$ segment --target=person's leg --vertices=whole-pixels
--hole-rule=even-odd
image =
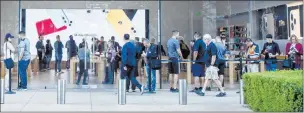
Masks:
[[[130,78],[131,79],[129,75],[127,78],[126,76],[126,91],[129,92],[131,82]]]
[[[22,89],[27,89],[27,71],[26,71],[29,64],[30,60],[26,60],[25,62],[25,60],[21,60],[19,64],[20,65],[19,69],[21,73],[20,72],[21,86]]]
[[[81,78],[82,74],[84,74],[84,61],[82,60],[80,60],[79,63],[80,72],[78,74],[78,78],[76,84],[79,85]]]
[[[220,91],[220,93],[215,96],[220,97],[226,96],[226,94],[222,86],[221,87],[222,83],[217,79],[212,80],[216,83],[217,87],[219,87]]]
[[[266,70],[268,71],[272,71],[271,64],[269,63],[264,64],[266,65]]]
[[[203,91],[202,90],[204,86],[205,81],[205,77],[204,76],[206,75],[202,75],[202,77],[199,77],[199,91]]]
[[[108,78],[108,82],[111,84],[113,84],[114,80],[114,65],[112,64],[108,67],[109,69],[108,74],[109,72],[108,76],[109,74]]]
[[[61,66],[62,56],[59,56],[58,62],[57,66],[58,64],[57,68],[58,66],[58,71],[61,72]]]
[[[202,91],[198,92],[195,93],[201,96],[204,96],[205,94],[206,88],[210,81],[211,80],[206,79],[204,82],[204,87],[203,85]]]
[[[151,84],[149,83],[150,77],[149,76],[153,77],[151,75],[151,74],[152,73],[149,67],[148,65],[145,66],[146,70],[146,88],[148,91],[151,87]],[[152,78],[151,81],[152,83]],[[149,72],[150,72],[151,72],[150,74]]]
[[[180,64],[178,60],[179,59],[174,59],[173,65],[174,63],[174,69],[173,67],[174,71],[174,84],[173,88],[177,91],[178,91],[177,85],[180,71]]]
[[[194,76],[194,86],[195,88],[189,92],[195,92],[199,89],[200,85],[200,80],[198,76]]]
[[[301,67],[300,64],[295,64],[295,69],[300,70]]]
[[[56,55],[55,57],[55,74],[57,73],[58,63],[58,59]]]
[[[38,53],[39,63],[39,71],[42,71],[43,67],[42,68],[43,64],[42,66],[43,62],[42,53]]]
[[[5,69],[5,73],[6,71],[5,76],[5,89],[8,89],[9,87],[9,76],[10,78],[9,73],[9,69]],[[3,68],[3,67],[2,66],[2,68]]]
[[[259,72],[259,64],[252,64],[253,73],[254,72]]]
[[[151,86],[152,91],[155,91],[156,89],[156,70],[150,70],[152,71],[151,76],[152,79],[151,82],[152,83]]]
[[[270,70],[275,71],[276,71],[277,67],[277,65],[275,64],[271,64],[271,68],[273,69]]]
[[[88,69],[84,69],[84,76],[83,81],[83,85],[88,85],[87,79],[88,75]]]

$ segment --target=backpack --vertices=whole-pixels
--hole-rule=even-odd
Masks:
[[[205,51],[206,47],[205,49],[201,43],[199,46],[197,58],[196,60],[197,60],[203,57],[205,53],[206,49]],[[200,38],[200,40],[201,40],[201,39]]]

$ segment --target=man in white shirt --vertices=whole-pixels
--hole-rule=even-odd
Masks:
[[[8,32],[5,36],[5,41],[3,47],[4,45],[3,49],[4,53],[4,60],[11,58],[14,60],[14,55],[13,53],[15,52],[15,48],[13,46],[11,42],[13,40],[11,39],[15,37],[13,36],[9,33]],[[9,76],[10,77],[9,73],[9,69],[6,69],[5,80],[5,88],[8,92],[9,88],[9,78],[10,80]]]

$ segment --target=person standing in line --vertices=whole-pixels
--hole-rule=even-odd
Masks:
[[[204,59],[206,67],[207,67],[206,72],[205,80],[203,89],[201,90],[203,91],[197,91],[196,94],[198,94],[200,96],[205,96],[205,93],[206,87],[210,85],[210,80],[213,80],[216,84],[220,90],[220,93],[215,96],[217,97],[221,97],[226,96],[226,94],[219,79],[218,74],[215,75],[214,73],[208,73],[211,72],[207,70],[212,69],[217,69],[216,65],[218,60],[217,51],[216,45],[210,40],[212,40],[211,35],[207,34],[206,33],[203,37],[203,41],[204,41],[207,47],[204,55]]]
[[[145,90],[149,90],[151,87],[151,91],[154,92],[155,92],[156,86],[156,70],[155,70],[151,68],[152,60],[154,60],[158,57],[157,50],[158,52],[157,47],[158,46],[153,43],[150,43],[149,39],[145,39],[144,42],[145,47],[147,48],[146,53],[143,53],[142,56],[144,57],[146,64],[146,77],[148,78],[146,82],[147,85]],[[149,84],[149,74],[151,77],[151,84]]]
[[[84,44],[80,44],[79,47],[80,48],[78,54],[79,62],[79,66],[80,72],[78,74],[78,79],[76,83],[78,85],[80,85],[80,82],[82,75],[84,76],[82,85],[88,85],[87,80],[86,82],[88,75],[88,69],[90,68],[88,68],[90,65],[90,52],[87,44],[85,42]]]
[[[44,59],[45,53],[45,47],[43,43],[44,38],[41,34],[39,37],[39,39],[36,44],[37,53],[39,60],[39,71],[41,72],[45,71],[44,66],[45,68],[45,61],[44,63],[45,57]]]
[[[297,69],[301,69],[302,60],[301,57],[303,54],[303,47],[301,43],[299,43],[299,41],[296,35],[292,34],[290,38],[290,42],[288,42],[285,49],[286,53],[286,54],[291,62],[288,63],[292,63],[288,65],[292,70]],[[290,66],[291,65],[291,68]]]
[[[52,54],[53,48],[49,39],[46,41],[48,43],[45,45],[46,49],[45,56],[46,56],[46,60],[47,60],[45,68],[49,70],[50,70],[50,63],[52,58]]]
[[[280,50],[278,45],[277,43],[273,41],[272,36],[271,34],[267,34],[266,37],[267,42],[265,43],[261,52],[262,56],[265,58],[266,70],[269,71],[275,71],[277,68],[277,59],[276,57],[280,54]]]
[[[226,47],[221,38],[222,37],[217,36],[215,39],[215,43],[214,43],[217,49],[217,66],[219,69],[218,73],[220,82],[222,83],[222,87],[224,87],[224,75],[225,65],[226,61],[225,56],[227,52],[227,51]]]
[[[99,55],[106,54],[107,50],[106,52],[107,48],[107,44],[105,40],[104,42],[104,37],[102,36],[101,35],[100,40],[98,46],[98,52],[101,54]]]
[[[205,52],[206,48],[206,44],[205,43],[202,39],[202,37],[200,33],[196,32],[194,35],[195,42],[193,48],[193,60],[197,61],[192,65],[192,71],[194,78],[195,88],[189,92],[194,92],[201,91],[203,86],[205,74],[205,64],[203,59]]]
[[[124,34],[124,38],[125,44],[123,45],[121,55],[122,53],[121,60],[122,58],[121,65],[121,75],[123,78],[130,79],[132,83],[133,84],[140,89],[141,94],[143,94],[144,86],[141,85],[136,79],[135,74],[134,76],[136,64],[136,49],[135,45],[131,42],[130,41],[130,35],[128,34]]]
[[[27,90],[27,69],[30,62],[31,57],[30,48],[30,41],[25,37],[25,33],[24,31],[20,31],[19,34],[20,41],[18,47],[19,54],[18,71],[19,75],[21,80],[18,86],[19,86],[18,89],[21,90]]]
[[[14,55],[15,49],[13,45],[12,44],[12,38],[14,38],[14,36],[13,36],[9,33],[8,32],[5,36],[5,41],[3,46],[4,56],[4,60],[11,58],[14,62],[14,57],[15,59]],[[5,90],[7,90],[8,92],[9,88],[9,81],[10,77],[9,73],[9,69],[6,68],[5,73],[6,71],[5,78]]]
[[[76,56],[77,56],[77,46],[75,40],[74,40],[72,35],[69,36],[70,40],[67,41],[65,46],[67,49],[67,54],[68,58],[66,64],[66,68],[69,69],[70,67],[70,59]]]
[[[170,91],[173,92],[179,92],[179,90],[177,88],[177,83],[180,71],[180,66],[179,59],[183,59],[183,56],[180,49],[179,40],[178,42],[177,38],[179,35],[179,31],[175,30],[173,30],[172,33],[172,37],[168,40],[167,45],[169,61],[168,66],[170,82]]]
[[[62,51],[64,46],[63,45],[63,44],[60,39],[60,37],[58,34],[56,37],[57,41],[54,43],[55,51],[55,73],[59,74],[64,72],[61,71],[61,64],[63,51]]]
[[[119,67],[119,63],[121,60],[121,47],[118,42],[115,41],[115,37],[113,36],[112,35],[110,42],[111,43],[113,43],[114,48],[117,54],[116,53],[114,64],[115,64],[114,67],[114,71],[116,74]]]
[[[116,53],[113,43],[108,43],[107,54],[107,62],[108,62],[107,66],[108,64],[107,68],[108,66],[107,70],[108,68],[108,73],[105,78],[106,78],[103,83],[104,84],[113,84],[114,82],[114,66]]]
[[[260,55],[259,52],[259,46],[253,42],[250,38],[248,38],[246,39],[247,49],[247,54],[246,52],[247,59],[254,60],[258,60]],[[250,72],[259,72],[259,61],[247,61],[247,71]]]

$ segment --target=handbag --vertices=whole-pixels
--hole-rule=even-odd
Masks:
[[[291,60],[290,59],[286,59],[286,57],[284,61],[283,59],[283,67],[286,68],[291,68]]]
[[[156,70],[160,70],[161,68],[161,60],[158,58],[154,59],[151,59],[151,69]]]
[[[5,59],[4,62],[7,69],[10,69],[14,67],[14,60],[13,62],[12,58],[7,58],[9,59]],[[6,48],[7,50],[7,42],[6,44]],[[10,51],[10,56],[11,54],[11,49]],[[7,51],[6,50],[6,55],[7,55]]]

